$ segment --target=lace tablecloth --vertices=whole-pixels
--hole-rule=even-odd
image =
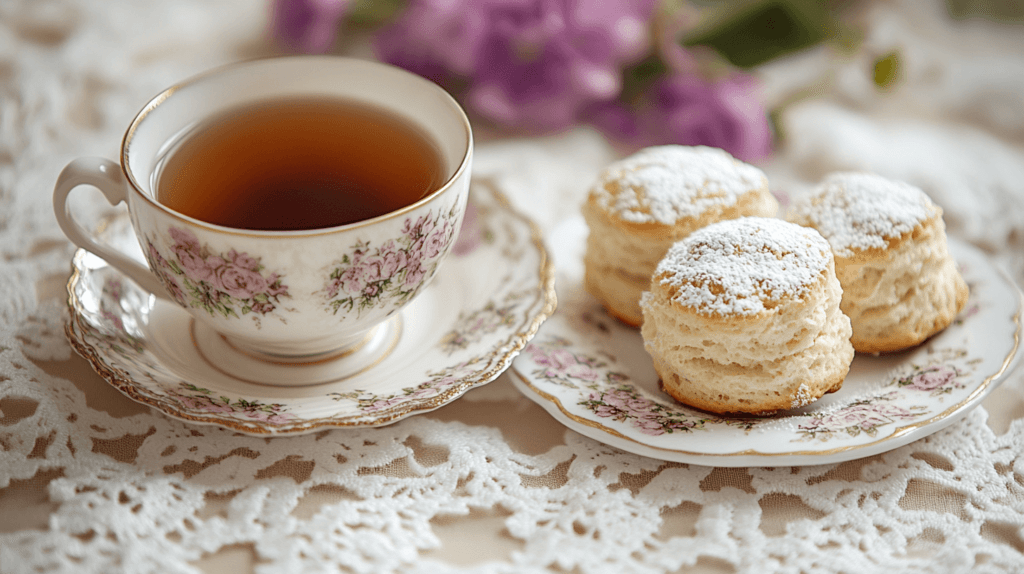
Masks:
[[[300,437],[262,439],[175,421],[125,398],[99,378],[64,340],[65,288],[73,249],[57,228],[50,202],[53,181],[64,163],[82,154],[115,157],[123,128],[146,99],[177,80],[220,63],[275,53],[265,34],[267,6],[241,1],[5,0],[0,12],[0,572],[546,572],[1024,572],[1024,374],[1014,373],[965,419],[923,440],[878,456],[832,465],[768,468],[720,468],[672,463],[629,454],[569,431],[516,391],[506,375],[434,412],[375,429],[338,429]],[[819,48],[761,69],[768,100],[777,102],[804,87],[809,95],[782,114],[787,143],[765,167],[777,192],[797,195],[832,169],[864,168],[920,185],[945,209],[950,233],[984,249],[1019,282],[1024,278],[1024,39],[1021,27],[979,21],[953,23],[943,13],[943,2],[865,3],[866,38],[856,52],[844,56]],[[588,183],[617,152],[592,130],[582,128],[553,137],[508,140],[481,133],[475,173],[490,175],[547,231],[579,207]],[[871,85],[871,62],[896,47],[902,53],[903,83],[892,93],[880,94]],[[81,218],[99,209],[83,201]]]

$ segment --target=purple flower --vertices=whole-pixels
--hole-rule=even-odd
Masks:
[[[751,161],[763,158],[770,153],[772,136],[766,111],[758,95],[757,84],[753,77],[741,74],[735,74],[727,78],[706,82],[683,76],[673,76],[663,79],[658,88],[658,105],[666,118],[664,124],[669,131],[665,143],[678,143],[701,144],[724,149],[740,160]]]
[[[381,59],[402,67],[436,81],[442,82],[456,76],[470,76],[475,69],[478,47],[488,27],[487,16],[488,0],[413,0],[408,6],[398,21],[379,32],[375,40],[376,51]]]
[[[271,24],[274,34],[295,50],[311,53],[326,53],[335,41],[339,25],[349,7],[349,0],[275,0],[272,10]]]
[[[400,18],[377,37],[378,57],[440,81],[456,75],[467,83],[467,102],[471,108],[492,120],[506,125],[544,130],[564,128],[576,120],[581,109],[594,102],[615,99],[621,88],[621,66],[642,56],[649,39],[645,23],[653,10],[654,1],[600,0],[456,0],[447,4],[439,0],[414,0]]]
[[[756,82],[752,77],[740,74],[717,80],[705,80],[696,75],[677,73],[659,79],[651,86],[645,99],[630,107],[620,102],[604,102],[590,107],[586,112],[591,122],[615,139],[636,147],[667,144],[704,145],[724,149],[740,160],[753,161],[764,157],[771,152],[772,135],[766,112],[758,96]]]

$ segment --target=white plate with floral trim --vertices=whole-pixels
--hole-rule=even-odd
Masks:
[[[857,355],[841,390],[805,407],[762,418],[719,416],[683,406],[659,389],[658,378],[638,332],[609,317],[597,301],[582,289],[585,223],[577,217],[560,225],[548,238],[557,269],[559,308],[509,369],[516,387],[568,427],[586,436],[630,452],[666,460],[714,466],[772,466],[834,463],[879,454],[931,434],[954,422],[978,405],[1016,363],[1021,324],[1022,294],[1012,281],[994,266],[980,250],[951,239],[950,247],[972,291],[967,306],[952,326],[915,349],[889,355]]]
[[[125,395],[173,417],[195,423],[212,424],[255,435],[299,434],[333,427],[378,426],[441,407],[472,388],[491,381],[504,371],[555,308],[554,273],[537,226],[525,216],[514,211],[499,190],[489,182],[475,182],[461,233],[451,255],[433,282],[399,316],[397,334],[390,353],[375,365],[352,375],[339,366],[339,377],[321,384],[293,387],[263,385],[243,380],[202,352],[195,341],[191,316],[177,306],[143,291],[101,259],[83,250],[76,251],[68,284],[70,315],[66,330],[71,345],[94,366],[97,372]],[[104,240],[144,260],[127,214],[108,220],[101,233]],[[317,364],[318,373],[334,367]]]

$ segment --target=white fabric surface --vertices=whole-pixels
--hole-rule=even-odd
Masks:
[[[566,430],[515,392],[505,376],[438,411],[379,429],[330,431],[303,437],[260,439],[177,422],[124,399],[91,373],[63,339],[63,289],[72,249],[57,227],[50,203],[53,180],[66,162],[79,155],[115,156],[123,130],[143,102],[169,84],[214,65],[275,52],[266,34],[266,5],[237,0],[156,2],[116,0],[5,0],[0,3],[0,572],[474,572],[1011,572],[1024,570],[1024,407],[1021,374],[1013,374],[980,409],[946,430],[881,456],[819,467],[727,469],[674,464],[627,454]],[[865,4],[866,41],[854,55],[838,55],[822,48],[763,69],[767,96],[776,100],[809,85],[818,91],[785,112],[786,146],[765,166],[775,190],[793,196],[835,169],[866,168],[922,186],[946,211],[950,232],[985,248],[1020,281],[1024,276],[1024,39],[1022,28],[983,22],[954,24],[944,19],[941,2],[902,1]],[[475,173],[495,176],[516,203],[547,229],[578,209],[589,182],[617,153],[592,131],[583,128],[553,137],[507,140],[482,133]],[[898,46],[905,55],[904,84],[882,96],[869,85],[872,59]],[[82,218],[97,209],[83,196]]]

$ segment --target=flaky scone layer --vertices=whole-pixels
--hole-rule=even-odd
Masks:
[[[598,298],[612,315],[629,324],[637,326],[643,321],[639,303],[641,294],[648,289],[653,272],[670,247],[693,232],[718,221],[747,216],[773,217],[777,213],[778,203],[765,186],[749,191],[738,198],[735,204],[723,208],[719,206],[700,217],[680,219],[674,225],[648,224],[627,224],[603,210],[594,200],[588,200],[581,209],[589,229],[584,258],[586,290]]]
[[[968,288],[948,251],[944,223],[940,214],[924,222],[885,249],[872,249],[836,259],[837,276],[845,289],[841,309],[850,317],[853,327],[852,343],[857,351],[867,353],[896,351],[916,345],[947,327],[964,307],[968,297]]]
[[[838,308],[843,292],[831,268],[830,273],[822,275],[820,283],[804,301],[793,301],[756,316],[727,319],[698,314],[670,301],[670,294],[655,284],[643,300],[644,318],[642,336],[666,392],[681,402],[710,412],[763,414],[803,406],[841,387],[855,353],[850,342],[851,329],[849,320]]]

